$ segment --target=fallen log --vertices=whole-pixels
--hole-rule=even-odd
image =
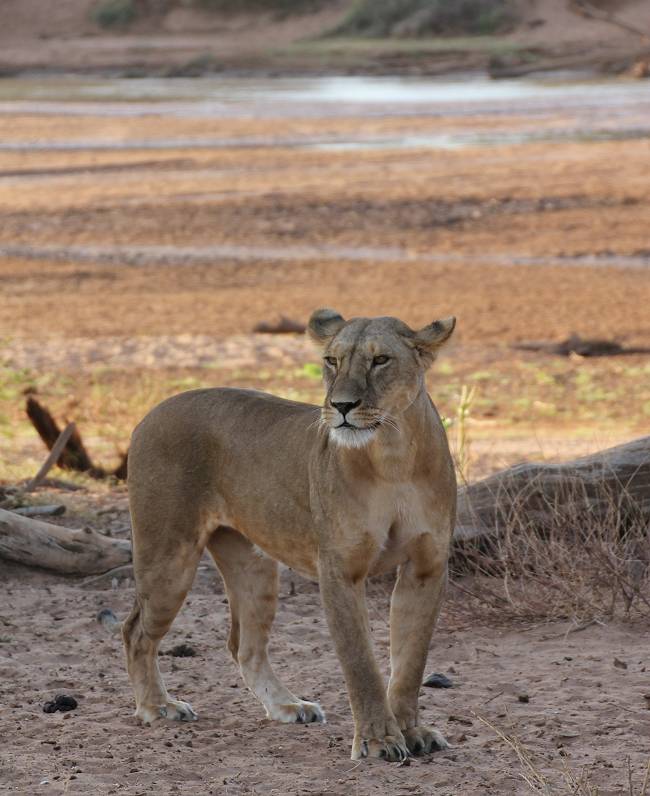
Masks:
[[[457,542],[493,535],[513,522],[515,516],[520,526],[523,517],[528,526],[542,530],[552,525],[560,510],[565,517],[578,516],[601,522],[614,516],[623,531],[633,523],[640,527],[650,527],[650,435],[627,443],[561,464],[527,463],[514,466],[475,483],[459,488],[457,520],[454,537]]]
[[[67,507],[63,504],[51,504],[47,505],[39,505],[23,506],[11,509],[11,512],[27,517],[59,516],[65,513]]]
[[[606,53],[590,50],[574,52],[560,57],[534,50],[527,50],[520,53],[503,55],[495,54],[490,57],[487,70],[490,78],[497,80],[523,77],[531,74],[562,70],[589,70],[607,74],[624,74],[630,71],[636,63],[648,58],[648,45],[631,50],[629,48],[608,49]]]
[[[572,334],[566,339],[557,343],[541,341],[529,341],[513,344],[512,348],[520,350],[536,351],[568,357],[574,354],[583,357],[619,356],[650,353],[650,348],[644,347],[625,347],[615,341],[599,339],[585,339],[576,334]]]
[[[69,423],[61,433],[52,447],[45,461],[35,476],[26,484],[25,489],[26,493],[32,491],[42,484],[51,468],[57,463],[62,453],[75,429],[75,423]]]
[[[100,574],[131,561],[131,547],[128,541],[107,537],[89,528],[71,529],[25,517],[10,511],[0,509],[0,557],[26,565],[55,571],[61,574],[78,575]]]

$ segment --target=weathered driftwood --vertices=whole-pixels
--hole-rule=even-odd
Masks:
[[[552,524],[554,515],[560,510],[563,515],[601,520],[614,514],[619,518],[622,528],[630,522],[645,523],[650,527],[650,435],[640,439],[562,464],[543,464],[527,463],[514,466],[473,484],[460,488],[458,495],[458,511],[455,537],[458,541],[491,535],[508,524],[512,527],[514,518],[519,526],[524,522],[542,529]]]
[[[631,72],[635,64],[645,61],[648,56],[648,47],[644,46],[632,50],[628,47],[608,50],[606,56],[597,51],[589,50],[574,52],[564,56],[545,57],[543,52],[532,50],[522,54],[493,55],[488,65],[488,75],[494,79],[506,79],[562,69],[590,69],[612,74]]]
[[[65,513],[67,507],[63,504],[49,504],[47,505],[38,505],[24,506],[16,508],[12,508],[11,511],[25,517],[59,516]]]
[[[130,562],[131,558],[130,543],[126,540],[119,540],[104,536],[89,528],[74,530],[22,516],[13,512],[0,509],[0,557],[28,565],[56,571],[62,574],[98,574]]]
[[[63,431],[59,435],[45,461],[37,473],[27,484],[25,488],[26,493],[32,491],[44,481],[49,471],[57,462],[68,442],[75,430],[75,423],[69,423]]]
[[[56,464],[61,468],[86,473],[95,479],[102,479],[110,475],[122,480],[126,479],[128,452],[122,455],[120,463],[115,469],[110,470],[94,465],[83,443],[81,436],[74,423],[71,423],[72,428],[56,460]],[[32,424],[48,449],[53,451],[62,434],[54,418],[47,408],[40,404],[33,396],[29,396],[26,402],[26,413]]]

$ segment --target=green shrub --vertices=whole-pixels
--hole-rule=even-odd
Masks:
[[[349,14],[333,34],[352,35],[369,37],[402,36],[489,34],[509,28],[514,20],[513,0],[357,0]]]
[[[134,0],[104,0],[92,10],[92,18],[95,23],[104,28],[122,29],[128,27],[134,20],[136,16],[136,12]]]

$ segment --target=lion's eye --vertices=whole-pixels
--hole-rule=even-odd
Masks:
[[[330,357],[325,357],[324,360],[328,366],[335,368],[337,366],[337,362],[336,358]]]
[[[386,364],[389,360],[390,359],[388,356],[384,355],[380,355],[373,358],[372,365],[373,367],[382,365]]]

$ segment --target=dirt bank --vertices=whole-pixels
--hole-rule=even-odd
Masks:
[[[440,74],[494,67],[497,74],[516,73],[536,65],[540,69],[588,69],[594,71],[625,71],[648,54],[646,35],[650,32],[650,10],[645,0],[633,0],[598,3],[598,18],[586,16],[580,3],[560,3],[556,0],[516,1],[516,23],[511,31],[495,35],[464,38],[383,39],[379,40],[321,38],[345,17],[352,0],[329,2],[309,12],[279,16],[261,12],[229,14],[203,11],[198,4],[176,3],[159,4],[154,11],[136,19],[125,31],[100,28],[92,19],[93,10],[102,4],[92,0],[67,0],[52,5],[39,0],[9,0],[0,6],[0,71],[8,75],[30,70],[96,72],[109,71],[132,75],[154,74],[191,75],[227,70],[281,73],[323,73]]]

